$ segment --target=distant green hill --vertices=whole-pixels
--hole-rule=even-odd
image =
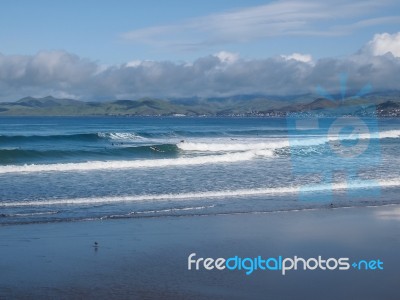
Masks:
[[[182,108],[163,100],[146,98],[141,99],[136,101],[132,100],[120,100],[108,102],[87,102],[68,99],[59,99],[49,96],[42,98],[27,97],[14,102],[0,103],[0,115],[19,116],[65,116],[108,115],[172,115],[186,112]]]
[[[323,98],[319,98],[314,95],[302,95],[290,98],[270,97],[256,95],[252,96],[238,96],[214,98],[165,99],[149,98],[143,98],[136,100],[120,100],[101,102],[88,102],[69,99],[60,99],[49,96],[42,98],[26,97],[14,102],[6,102],[0,103],[0,116],[172,116],[176,115],[195,116],[281,116],[289,114],[316,113],[320,111],[336,107],[339,103]],[[360,99],[349,98],[344,102],[360,108],[352,113],[371,114],[371,103],[379,116],[400,116],[400,93],[391,92],[384,94],[372,94]]]
[[[77,105],[81,104],[81,102],[76,100],[68,99],[61,99],[55,98],[51,96],[46,96],[48,97],[41,98],[25,97],[13,103],[17,105],[29,107],[41,107],[43,108],[56,107],[68,105]]]
[[[162,116],[181,115],[193,116],[204,115],[227,115],[251,113],[255,111],[270,109],[276,107],[284,105],[276,100],[271,100],[264,98],[257,97],[253,99],[218,98],[187,100],[167,100],[152,98],[143,98],[136,100],[121,100],[102,102],[87,102],[68,99],[59,99],[49,96],[41,98],[26,97],[14,102],[10,102],[0,103],[0,115],[17,116],[53,116],[120,115]]]

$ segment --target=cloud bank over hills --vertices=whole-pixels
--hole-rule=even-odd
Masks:
[[[322,86],[331,93],[338,92],[340,88],[338,76],[342,73],[348,73],[348,90],[355,91],[370,83],[375,91],[386,90],[400,90],[400,32],[392,34],[386,33],[377,34],[355,54],[339,58],[325,58],[314,60],[309,54],[295,53],[261,59],[244,59],[238,54],[225,51],[199,58],[192,62],[152,61],[133,61],[118,65],[104,65],[64,51],[42,51],[33,56],[15,55],[0,55],[0,101],[15,100],[27,95],[38,96],[52,95],[59,97],[89,100],[116,99],[133,99],[145,96],[163,97],[224,96],[243,94],[289,95],[315,92],[317,86]]]

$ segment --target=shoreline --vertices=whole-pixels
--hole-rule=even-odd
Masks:
[[[0,297],[17,298],[116,298],[217,299],[235,299],[269,297],[273,299],[308,299],[313,298],[336,299],[358,298],[369,299],[397,299],[400,294],[397,281],[400,265],[397,254],[400,249],[400,205],[389,204],[384,206],[301,210],[282,213],[242,213],[183,217],[158,217],[34,224],[29,226],[11,225],[2,226],[0,233],[0,267],[3,271],[0,276]],[[227,272],[219,271],[187,271],[187,256],[194,251],[201,257],[255,256],[295,256],[314,257],[320,255],[334,257],[346,256],[352,259],[382,259],[385,265],[385,270],[375,272],[350,270],[346,272],[294,271],[285,276],[272,272],[255,272],[249,276],[240,271]],[[98,247],[94,247],[94,242],[98,242]],[[311,282],[314,288],[310,289]]]
[[[400,207],[400,203],[387,203],[379,205],[371,205],[337,206],[314,207],[308,208],[282,209],[266,211],[247,211],[211,213],[180,214],[170,214],[148,215],[139,216],[139,213],[133,217],[129,216],[122,216],[104,217],[94,218],[72,219],[61,219],[49,221],[40,221],[7,223],[0,223],[0,227],[32,225],[61,224],[59,223],[77,223],[81,222],[84,223],[114,221],[122,220],[151,219],[174,218],[208,217],[246,215],[257,215],[285,213],[298,213],[310,211],[322,211],[364,208],[375,208],[395,206]]]

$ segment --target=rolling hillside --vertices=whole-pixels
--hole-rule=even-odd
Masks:
[[[350,98],[343,102],[332,101],[324,98],[318,98],[312,95],[305,96],[303,95],[292,99],[257,96],[240,96],[221,98],[207,98],[173,99],[168,100],[152,98],[143,98],[136,100],[120,100],[101,102],[88,102],[69,99],[60,99],[49,96],[42,98],[26,97],[14,102],[6,102],[0,103],[0,116],[175,116],[284,116],[290,114],[317,114],[340,106],[348,114],[368,115],[373,114],[384,117],[400,117],[400,94],[391,94],[380,95],[374,94],[361,99]]]

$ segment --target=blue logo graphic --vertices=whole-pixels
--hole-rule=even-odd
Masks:
[[[380,150],[378,124],[375,111],[375,105],[368,102],[362,97],[371,91],[371,85],[366,85],[352,97],[347,97],[347,74],[339,75],[340,83],[340,95],[335,97],[331,95],[322,87],[316,88],[321,98],[315,101],[316,105],[309,111],[291,115],[287,117],[288,134],[293,174],[303,183],[299,192],[299,199],[307,201],[324,201],[332,203],[334,194],[336,193],[354,198],[375,197],[380,194],[379,183],[368,177],[368,171],[376,167],[380,162]],[[305,164],[303,158],[305,145],[312,154],[317,153],[314,160],[310,155],[311,163]],[[312,197],[309,191],[313,192]]]

